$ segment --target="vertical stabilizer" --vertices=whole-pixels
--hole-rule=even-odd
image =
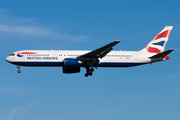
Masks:
[[[163,52],[165,48],[167,42],[169,38],[171,31],[173,27],[174,26],[166,26],[159,34],[155,36],[155,37],[145,48],[140,51],[142,51],[150,53],[158,53],[156,54]]]

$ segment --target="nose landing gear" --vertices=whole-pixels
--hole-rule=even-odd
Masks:
[[[21,73],[20,66],[17,66],[18,72],[19,73]]]

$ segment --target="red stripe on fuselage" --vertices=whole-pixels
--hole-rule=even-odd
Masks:
[[[20,52],[22,53],[17,53],[20,54],[38,54],[35,52]]]

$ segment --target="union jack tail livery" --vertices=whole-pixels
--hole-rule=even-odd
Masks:
[[[174,26],[167,26],[156,36],[155,37],[142,51],[146,51],[150,53],[156,53],[158,54],[164,51],[165,47],[170,35],[171,31],[173,27]]]

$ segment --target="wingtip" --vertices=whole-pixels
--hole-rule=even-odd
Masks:
[[[170,49],[170,51],[174,51],[174,49]]]
[[[116,40],[113,42],[118,43],[120,42],[120,40]]]

